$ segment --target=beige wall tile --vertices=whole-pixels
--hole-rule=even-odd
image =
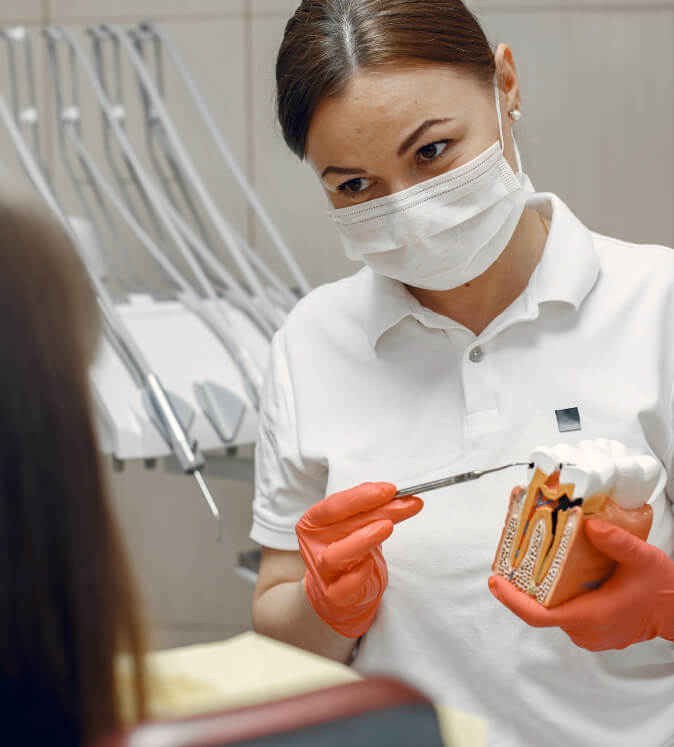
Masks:
[[[183,628],[161,627],[153,629],[151,642],[153,649],[164,650],[199,644],[223,641],[250,630],[244,626],[230,626],[224,625],[214,628]]]
[[[41,0],[3,0],[0,3],[0,24],[23,22],[37,22],[41,20],[42,14],[42,4]]]
[[[195,17],[201,14],[239,15],[243,12],[245,0],[192,0],[188,2],[180,0],[49,0],[51,21],[106,18],[156,18],[164,16],[182,16]]]
[[[645,8],[660,7],[674,7],[674,0],[465,0],[467,5],[472,9],[477,11],[485,9],[503,12],[520,11],[551,10],[568,11],[598,8],[623,7]],[[251,0],[251,9],[254,14],[276,14],[290,16],[299,5],[301,0]]]
[[[574,12],[592,12],[598,9],[636,9],[641,10],[645,9],[674,7],[672,0],[464,0],[471,9],[479,11],[485,9],[501,12],[522,12],[541,11]]]
[[[639,242],[674,243],[672,212],[674,201],[673,139],[674,117],[672,102],[674,88],[673,13],[668,11],[639,13],[614,11],[593,13],[543,14],[515,16],[507,13],[486,13],[482,16],[492,42],[505,41],[512,45],[521,80],[524,117],[518,129],[525,165],[538,191],[556,191],[593,230]]]
[[[251,522],[252,484],[209,477],[208,482],[222,515],[223,533],[222,543],[216,543],[216,526],[193,478],[165,473],[160,465],[150,472],[137,463],[129,463],[123,473],[109,475],[113,498],[152,629],[205,630],[209,640],[216,640],[228,626],[231,634],[251,628],[250,610],[254,585],[235,574],[238,553],[254,545],[248,538]],[[156,645],[167,645],[164,640]]]
[[[254,96],[253,125],[254,181],[263,201],[287,241],[293,250],[312,284],[320,284],[352,273],[359,267],[345,258],[334,227],[327,215],[328,203],[316,177],[307,164],[301,164],[285,145],[275,120],[273,97],[275,58],[283,28],[283,20],[279,18],[253,19],[253,92]],[[257,244],[264,255],[272,257],[267,239],[258,230]]]
[[[251,0],[251,10],[253,14],[276,14],[290,17],[300,4],[300,0]]]

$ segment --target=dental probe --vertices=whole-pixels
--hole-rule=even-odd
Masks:
[[[527,462],[519,462],[499,467],[480,471],[472,471],[447,477],[401,490],[393,497],[396,499],[411,496],[445,487],[476,480],[486,475],[514,467],[519,466],[525,466],[533,469],[534,464]]]
[[[205,481],[200,469],[197,469],[192,473],[196,480],[201,490],[202,494],[206,500],[213,515],[217,523],[217,530],[216,541],[219,543],[222,539],[222,525],[219,511]]]

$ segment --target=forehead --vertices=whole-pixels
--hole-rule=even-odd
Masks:
[[[307,139],[307,158],[317,167],[333,161],[357,155],[362,148],[385,139],[398,140],[427,119],[439,119],[464,115],[479,99],[484,98],[484,89],[474,77],[453,68],[422,63],[416,63],[397,67],[357,71],[340,95],[324,99],[317,108],[310,126]]]

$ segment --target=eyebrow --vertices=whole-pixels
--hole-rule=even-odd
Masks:
[[[398,151],[398,156],[403,156],[428,129],[437,124],[449,122],[453,118],[444,118],[442,119],[431,119],[427,120],[405,139]],[[330,173],[342,175],[367,173],[364,169],[357,167],[343,167],[329,166],[321,173],[321,179]]]
[[[442,119],[431,119],[427,120],[422,124],[412,133],[407,137],[398,150],[398,156],[403,156],[414,144],[421,136],[425,132],[431,127],[437,124],[451,121],[451,118],[446,118]]]
[[[334,166],[329,166],[321,173],[321,178],[324,178],[328,174],[332,173],[344,175],[345,174],[362,174],[367,172],[361,168],[338,167]]]

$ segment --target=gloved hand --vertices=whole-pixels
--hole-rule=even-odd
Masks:
[[[395,486],[387,483],[368,483],[330,496],[311,507],[296,526],[300,552],[307,567],[304,583],[308,600],[319,616],[336,631],[349,638],[358,638],[368,630],[373,620],[379,602],[388,582],[387,567],[379,545],[392,534],[394,525],[418,513],[424,505],[420,498],[413,497],[392,501],[396,491]]]
[[[596,548],[619,563],[612,576],[597,590],[586,593],[556,607],[547,609],[524,593],[518,590],[503,577],[493,575],[489,580],[489,588],[496,598],[527,623],[535,627],[561,627],[577,646],[593,651],[625,648],[632,644],[660,637],[674,641],[674,561],[662,551],[611,523],[597,519],[588,519],[585,524],[586,536]]]

